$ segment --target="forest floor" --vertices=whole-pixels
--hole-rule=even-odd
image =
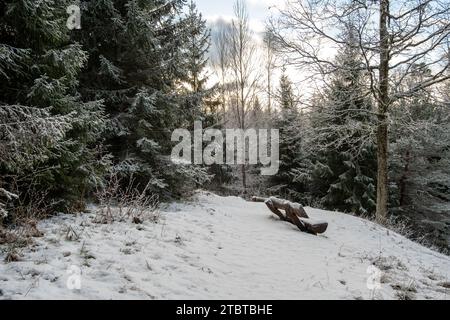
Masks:
[[[60,215],[41,222],[38,227],[45,235],[35,240],[33,245],[20,249],[20,261],[4,263],[7,248],[3,247],[0,253],[0,299],[450,299],[450,257],[435,252],[371,222],[345,214],[305,208],[310,217],[329,221],[329,228],[324,235],[314,236],[301,232],[293,226],[273,217],[264,204],[247,202],[238,197],[220,197],[207,192],[199,192],[190,202],[166,204],[160,211],[158,221],[145,221],[138,225],[128,221],[96,225],[95,207],[84,215]]]

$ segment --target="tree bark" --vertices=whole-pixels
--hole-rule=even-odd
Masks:
[[[400,187],[400,192],[399,190],[400,196],[399,204],[401,208],[402,207],[406,204],[407,192],[407,181],[409,173],[410,162],[411,160],[410,156],[410,152],[409,149],[406,153],[405,160],[406,162],[403,173],[400,179],[399,185]]]
[[[390,57],[389,46],[388,24],[389,10],[389,0],[380,0],[380,59],[378,113],[377,147],[378,167],[377,196],[377,211],[376,215],[378,222],[383,223],[386,221],[388,213],[388,123],[389,91],[389,61]]]
[[[268,85],[267,89],[268,91],[268,114],[270,118],[272,111],[272,94],[271,75],[272,69],[270,49],[271,44],[269,41],[268,46],[268,58],[267,73],[268,79],[267,77]]]
[[[242,176],[243,184],[243,188],[246,189],[247,187],[247,181],[246,168],[245,164],[242,164],[241,167]]]

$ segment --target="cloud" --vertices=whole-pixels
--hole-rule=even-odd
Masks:
[[[285,6],[286,0],[247,0],[248,5],[251,7],[263,8],[267,9],[271,7],[276,7],[280,9],[283,9]]]
[[[215,25],[226,23],[230,23],[233,21],[234,17],[230,15],[207,15],[209,16],[205,16],[205,18],[209,24],[214,30]],[[260,19],[254,19],[250,18],[249,20],[249,24],[250,28],[255,34],[259,34],[265,31],[265,21]]]

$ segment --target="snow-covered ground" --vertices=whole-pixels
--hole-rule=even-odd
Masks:
[[[157,224],[147,221],[140,225],[125,222],[102,225],[93,223],[94,213],[76,216],[62,215],[42,222],[39,227],[46,235],[36,240],[36,245],[22,250],[22,262],[3,263],[4,252],[0,257],[0,299],[395,299],[404,298],[429,299],[450,299],[450,289],[446,288],[450,279],[450,258],[425,248],[370,222],[347,215],[306,208],[311,217],[329,221],[329,229],[325,234],[318,237],[299,232],[294,226],[273,218],[265,205],[260,203],[250,203],[235,197],[224,198],[201,191],[192,202],[170,204],[161,213],[161,220]],[[382,285],[377,290],[379,279]]]

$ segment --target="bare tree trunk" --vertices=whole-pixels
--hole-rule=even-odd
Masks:
[[[242,130],[245,130],[245,125],[246,107],[245,94],[244,92],[245,88],[245,84],[243,80],[241,79],[244,79],[243,68],[242,63],[243,65],[243,55],[241,50],[240,57],[240,90],[240,95],[239,100],[240,98],[241,114],[241,121],[240,126]],[[245,146],[244,148],[244,164],[241,165],[242,179],[243,186],[244,190],[247,188],[246,173],[246,169],[245,165],[246,159]],[[244,147],[245,145],[245,140],[244,142]],[[241,44],[241,48],[243,47]]]
[[[407,196],[407,179],[409,174],[409,170],[411,158],[410,153],[409,149],[406,153],[405,160],[406,162],[403,173],[401,177],[399,182],[400,190],[399,189],[400,197],[399,204],[401,208],[405,205]]]
[[[234,6],[235,18],[232,22],[231,31],[229,34],[230,56],[230,65],[234,79],[233,83],[236,97],[236,106],[235,108],[236,116],[240,129],[246,130],[246,117],[250,108],[250,103],[253,99],[257,88],[258,88],[259,74],[255,60],[256,52],[257,48],[252,38],[252,32],[249,26],[249,19],[246,5],[244,0],[237,0]],[[240,165],[242,173],[243,187],[247,188],[246,161],[246,156],[243,164]]]
[[[247,187],[247,182],[246,167],[244,163],[243,165],[241,165],[242,176],[243,182],[243,188],[246,189]]]
[[[272,68],[271,61],[269,61],[267,66],[267,70],[268,80],[267,78],[268,84],[268,88],[267,86],[268,94],[268,114],[270,118],[272,111],[272,93],[271,76]],[[268,55],[268,59],[271,59],[270,54],[269,52]],[[270,50],[269,48],[268,50]]]
[[[213,43],[215,47],[215,50],[217,53],[212,60],[214,66],[218,69],[217,71],[219,75],[220,81],[220,87],[222,115],[222,122],[225,126],[227,119],[227,90],[226,85],[227,79],[227,74],[229,67],[230,61],[229,63],[230,50],[229,41],[228,43],[230,28],[224,25],[221,25],[218,30],[216,35],[213,38]]]
[[[226,106],[227,102],[225,84],[226,83],[225,74],[226,67],[224,67],[224,63],[222,61],[221,64],[221,71],[222,75],[221,76],[220,93],[221,97],[220,98],[221,108],[222,116],[221,114],[222,119],[221,120],[223,125],[225,125],[227,121],[227,110]]]
[[[388,130],[386,120],[386,116],[380,116],[380,120],[384,123],[379,124],[378,131],[377,136],[378,134],[378,171],[377,194],[377,213],[376,213],[378,222],[382,223],[386,221],[388,210],[388,146]]]
[[[267,110],[269,117],[270,117],[272,113],[272,73],[274,68],[275,62],[274,48],[273,37],[274,37],[270,29],[266,29],[265,38],[264,36],[264,41],[266,48],[266,57],[267,61],[266,62],[267,82],[267,86],[268,106]]]
[[[377,220],[381,223],[385,222],[388,214],[388,117],[387,112],[389,104],[389,61],[390,57],[388,31],[389,0],[381,0],[380,5],[380,72],[378,112],[377,148],[378,164],[377,199]]]

